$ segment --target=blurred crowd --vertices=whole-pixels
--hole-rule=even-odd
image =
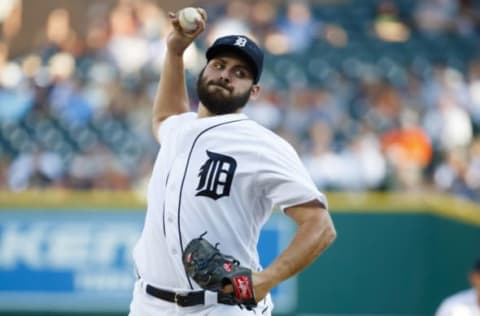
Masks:
[[[472,0],[357,0],[309,2],[301,0],[274,2],[270,0],[246,1],[202,2],[209,15],[208,30],[186,53],[187,82],[193,111],[196,104],[195,84],[198,73],[205,63],[203,51],[216,37],[225,34],[247,34],[255,38],[267,52],[261,97],[248,105],[245,111],[254,120],[278,133],[294,145],[319,188],[323,190],[344,190],[443,191],[480,201],[480,3]],[[0,189],[19,191],[32,188],[58,187],[77,189],[141,189],[145,187],[158,147],[151,135],[150,116],[153,99],[161,71],[166,39],[170,26],[160,2],[149,0],[120,0],[113,2],[93,1],[83,18],[82,30],[74,29],[70,9],[58,7],[52,10],[38,31],[28,54],[12,55],[9,46],[22,28],[22,11],[29,9],[21,0],[3,0],[0,8]]]

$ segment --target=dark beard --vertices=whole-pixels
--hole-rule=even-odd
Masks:
[[[203,77],[203,69],[197,80],[197,91],[198,97],[201,103],[207,108],[210,113],[217,115],[228,114],[236,112],[239,109],[245,106],[249,99],[251,92],[251,88],[243,94],[239,95],[232,95],[226,96],[220,91],[211,92],[208,90],[208,86],[213,84],[219,86],[226,87],[223,83],[211,81],[207,83]]]

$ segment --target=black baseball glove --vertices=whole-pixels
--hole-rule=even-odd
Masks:
[[[218,243],[214,246],[204,239],[205,232],[198,238],[192,240],[186,247],[183,253],[183,263],[187,273],[198,285],[204,289],[218,292],[218,302],[223,304],[244,306],[249,309],[258,306],[254,294],[252,280],[252,273],[250,269],[240,266],[239,261],[232,257],[221,253],[218,248]],[[233,293],[224,293],[223,288],[231,283],[233,288]]]

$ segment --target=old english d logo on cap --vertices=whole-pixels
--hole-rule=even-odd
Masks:
[[[242,47],[246,46],[247,42],[247,39],[243,37],[237,37],[237,38],[234,44],[236,46]]]

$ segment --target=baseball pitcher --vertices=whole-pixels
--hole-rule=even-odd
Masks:
[[[206,64],[198,76],[197,91],[199,99],[198,112],[190,112],[184,74],[183,57],[184,51],[206,28],[206,12],[197,8],[198,17],[190,10],[188,17],[197,26],[188,31],[181,27],[180,13],[168,15],[174,30],[168,35],[167,51],[153,109],[153,132],[160,146],[148,188],[148,208],[142,234],[134,250],[134,258],[138,280],[135,285],[130,310],[130,316],[189,315],[271,315],[273,307],[269,291],[279,283],[300,272],[324,251],[335,239],[336,233],[329,213],[325,196],[317,190],[293,148],[278,136],[248,118],[242,111],[249,100],[257,97],[260,91],[259,81],[262,71],[264,54],[255,43],[245,35],[232,35],[219,38],[206,50]],[[297,231],[289,246],[267,268],[260,265],[257,247],[260,231],[276,206],[297,223]]]

